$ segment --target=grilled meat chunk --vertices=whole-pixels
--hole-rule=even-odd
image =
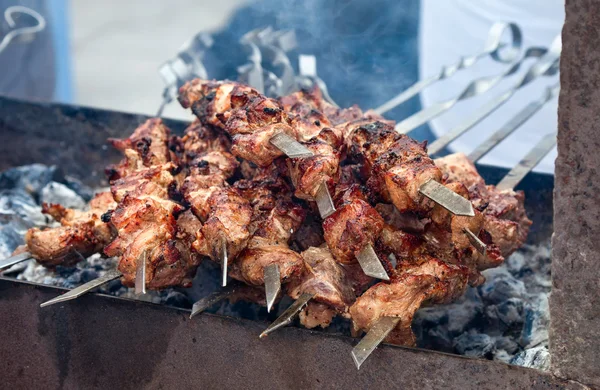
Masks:
[[[261,167],[265,167],[284,154],[269,142],[277,134],[284,133],[301,142],[305,142],[307,147],[315,153],[313,157],[290,160],[290,174],[296,188],[296,197],[313,200],[318,187],[323,181],[335,180],[339,164],[339,155],[328,141],[338,144],[338,138],[330,130],[323,133],[323,139],[319,138],[322,131],[315,135],[315,127],[306,125],[316,114],[309,112],[307,117],[298,116],[284,110],[278,101],[265,97],[252,88],[229,82],[222,83],[211,81],[193,80],[180,88],[180,101],[184,107],[190,107],[199,118],[226,131],[232,138],[232,153]]]
[[[236,186],[246,199],[251,199],[252,211],[252,220],[250,224],[250,231],[252,235],[247,246],[230,269],[230,276],[251,285],[264,285],[264,270],[268,265],[277,264],[279,268],[281,281],[285,283],[291,278],[296,276],[303,271],[303,264],[302,257],[296,252],[290,249],[288,244],[293,234],[301,225],[305,216],[305,209],[291,201],[289,187],[278,178],[271,175],[275,172],[271,170],[262,170],[255,180],[249,181],[245,180],[237,181]]]
[[[115,233],[111,224],[103,222],[102,217],[105,213],[116,206],[109,192],[97,194],[90,202],[90,209],[85,211],[69,209],[57,204],[43,204],[42,211],[50,215],[57,221],[61,223],[60,227],[44,229],[32,228],[25,235],[26,246],[34,258],[41,264],[50,268],[60,265],[65,266],[71,266],[95,253],[101,252],[104,247],[113,239]]]
[[[169,149],[170,130],[164,125],[161,119],[153,118],[148,120],[136,129],[130,137],[126,139],[108,139],[112,146],[123,153],[125,157],[119,164],[110,166],[105,170],[110,181],[124,177],[141,168],[164,164],[172,160],[173,155]]]
[[[447,183],[461,182],[466,185],[474,208],[480,211],[484,216],[483,228],[491,235],[491,239],[499,248],[502,256],[507,257],[525,243],[532,221],[527,217],[524,206],[524,193],[520,191],[509,190],[501,191],[492,185],[487,185],[477,171],[473,163],[462,153],[456,153],[435,160],[436,165],[448,176]]]
[[[323,223],[324,235],[325,239],[332,254],[337,261],[343,264],[349,264],[357,262],[356,255],[368,245],[372,245],[377,237],[380,235],[384,224],[383,218],[379,214],[364,198],[359,186],[355,185],[346,190],[347,197],[342,196],[335,212],[326,218]]]
[[[304,293],[314,294],[313,302],[320,303],[324,305],[325,310],[335,310],[338,314],[343,314],[347,312],[348,308],[355,300],[355,296],[350,282],[347,277],[345,270],[340,265],[336,263],[328,249],[324,247],[318,248],[310,248],[302,253],[302,257],[304,261],[305,271],[302,276],[291,281],[287,286],[287,293],[291,298],[296,299]],[[306,326],[309,325],[313,327],[319,325],[324,327],[328,325],[328,320],[321,324],[316,324],[311,320],[317,317],[326,319],[330,316],[321,316],[314,313],[307,312],[305,307],[303,317],[307,322],[302,324]],[[313,304],[309,310],[318,309]]]
[[[240,252],[244,249],[250,237],[250,233],[248,229],[252,214],[252,210],[248,201],[242,197],[236,189],[229,187],[217,189],[207,200],[210,209],[209,216],[202,228],[197,234],[196,240],[193,244],[194,249],[201,254],[210,257],[213,261],[220,262],[223,257],[223,245],[226,246],[227,254],[229,259],[235,259]]]
[[[397,275],[389,282],[380,282],[370,288],[350,307],[349,312],[352,319],[353,331],[357,334],[362,331],[368,331],[381,318],[386,316],[400,318],[398,325],[387,338],[386,342],[402,345],[413,346],[417,343],[411,328],[412,321],[415,313],[424,303],[431,303],[436,304],[449,303],[463,294],[467,285],[467,270],[461,266],[452,265],[431,257],[423,256],[417,264],[401,267],[397,270]]]
[[[420,213],[429,213],[435,204],[419,192],[420,187],[430,180],[441,182],[442,174],[427,154],[424,144],[418,143],[406,135],[398,134],[393,127],[383,122],[360,120],[355,123],[345,124],[343,130],[349,155],[357,161],[363,164],[366,174],[369,178],[367,184],[372,191],[380,196],[383,201],[393,203],[400,212],[410,211]]]

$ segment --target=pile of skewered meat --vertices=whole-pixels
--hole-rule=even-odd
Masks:
[[[145,267],[146,288],[157,289],[191,285],[200,262],[206,258],[221,264],[227,276],[248,285],[244,298],[266,305],[264,286],[267,272],[275,267],[283,292],[295,300],[308,293],[310,299],[300,314],[300,322],[308,328],[325,327],[338,315],[351,320],[355,334],[369,330],[382,316],[401,319],[386,341],[411,346],[416,342],[410,326],[415,313],[423,304],[448,303],[463,294],[468,285],[477,286],[485,281],[480,271],[496,266],[525,242],[531,222],[525,214],[523,192],[501,191],[485,183],[471,162],[461,153],[434,160],[427,155],[426,145],[394,131],[394,123],[357,107],[339,109],[325,102],[317,88],[299,92],[277,100],[265,97],[252,88],[229,81],[210,81],[195,79],[180,88],[179,102],[197,116],[182,137],[172,134],[159,118],[146,121],[127,139],[110,139],[110,143],[123,154],[123,161],[106,169],[111,191],[96,195],[85,212],[45,203],[44,212],[52,216],[61,226],[44,230],[32,229],[26,234],[26,245],[16,252],[29,251],[36,260],[47,267],[70,266],[95,252],[118,258],[124,286],[134,287],[138,266]],[[423,194],[420,188],[433,181],[472,203],[473,216],[455,215]],[[308,154],[290,158],[274,142],[282,136],[297,142]],[[386,273],[378,280],[366,274],[360,258],[371,255]],[[330,196],[334,207],[326,213],[316,204]],[[485,244],[485,250],[477,250],[467,232]]]

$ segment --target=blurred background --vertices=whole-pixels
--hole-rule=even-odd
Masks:
[[[270,26],[278,30],[292,29],[296,32],[297,48],[290,56],[296,70],[298,54],[312,54],[316,57],[318,74],[325,82],[333,99],[342,106],[357,104],[364,109],[377,107],[419,80],[437,73],[442,66],[454,63],[462,56],[475,54],[482,49],[490,26],[496,21],[513,21],[519,24],[523,33],[523,47],[548,47],[561,29],[564,17],[563,0],[373,0],[369,1],[331,0],[221,0],[217,2],[200,0],[104,0],[0,0],[0,12],[14,6],[27,6],[42,15],[46,22],[45,29],[29,37],[23,36],[12,39],[0,54],[0,95],[32,100],[55,101],[121,111],[155,115],[162,102],[165,84],[158,71],[160,66],[177,55],[182,44],[200,32],[210,33],[214,42],[205,64],[209,78],[237,78],[237,68],[247,61],[248,55],[240,49],[239,39],[253,29]],[[422,94],[386,114],[390,119],[401,120],[430,105],[455,96],[475,77],[497,74],[508,66],[485,57],[472,68],[425,90]],[[495,165],[512,166],[545,134],[556,129],[556,98],[482,162]],[[556,76],[541,78],[522,90],[508,103],[454,144],[453,148],[468,152],[521,108],[541,95],[545,88],[557,83]],[[459,124],[466,115],[511,86],[537,59],[533,58],[524,62],[519,71],[484,96],[467,100],[412,134],[415,138],[431,140]],[[12,27],[5,13],[0,37],[5,37],[16,27],[36,25],[35,18],[22,14]],[[173,102],[162,111],[164,116],[189,120],[192,116]],[[552,152],[537,169],[551,173],[556,154]]]

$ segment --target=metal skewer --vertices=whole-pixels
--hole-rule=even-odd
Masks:
[[[399,123],[395,126],[395,130],[400,133],[405,134],[424,124],[453,107],[458,102],[484,93],[488,91],[499,83],[503,79],[516,73],[524,62],[530,57],[539,57],[546,53],[546,49],[538,48],[529,48],[526,52],[523,58],[516,62],[507,70],[499,74],[491,76],[485,76],[471,81],[462,91],[458,96],[452,99],[432,105],[420,111]]]
[[[529,104],[522,110],[518,113],[503,126],[493,134],[468,155],[468,158],[475,163],[488,153],[503,140],[511,134],[545,105],[549,100],[558,95],[560,88],[560,83],[558,83],[553,86],[547,88],[541,98]]]
[[[480,254],[485,255],[486,253],[487,245],[476,236],[470,229],[466,228],[463,229],[463,230],[472,246],[476,248],[476,249]]]
[[[221,239],[221,250],[219,254],[221,258],[222,268],[222,287],[223,287],[227,286],[228,266],[228,261],[227,244],[225,239]]]
[[[369,276],[380,279],[388,281],[389,277],[386,271],[374,250],[372,245],[368,244],[358,253],[356,257],[364,273]]]
[[[267,335],[280,328],[286,326],[290,324],[294,318],[302,309],[315,295],[308,293],[303,293],[285,312],[272,323],[261,333],[259,337],[262,338],[266,337]]]
[[[496,60],[505,63],[513,62],[518,56],[521,50],[522,40],[522,36],[520,28],[515,23],[505,23],[497,22],[490,29],[486,43],[483,49],[480,53],[467,57],[460,58],[455,64],[443,67],[438,74],[423,80],[419,81],[400,94],[373,110],[377,113],[381,115],[403,103],[420,92],[428,86],[436,82],[450,77],[459,71],[471,67],[479,60],[490,55]],[[501,43],[501,38],[507,30],[510,31],[512,40],[509,45]],[[501,57],[502,50],[505,46],[510,46]]]
[[[541,160],[553,149],[556,144],[556,133],[554,132],[543,137],[527,155],[513,168],[507,174],[496,186],[497,189],[502,190],[513,190],[529,172],[538,165]]]
[[[199,300],[193,304],[192,309],[190,316],[190,319],[206,310],[217,303],[226,299],[235,293],[240,285],[237,283],[232,283],[219,291],[214,292],[207,296]]]
[[[312,151],[311,151],[292,137],[284,133],[279,133],[270,138],[270,143],[272,144],[284,153],[290,158],[300,158],[309,157],[314,155]]]
[[[383,317],[377,321],[369,331],[353,349],[351,355],[358,369],[370,355],[397,325],[400,321],[400,317]]]
[[[272,307],[275,302],[277,297],[281,290],[281,278],[279,266],[276,264],[271,264],[263,269],[264,275],[265,289],[267,308],[267,312],[270,312]]]
[[[146,294],[146,270],[147,254],[147,250],[144,250],[141,255],[137,260],[136,267],[135,290],[135,294],[138,295]]]
[[[64,294],[41,304],[40,307],[44,307],[52,305],[58,303],[66,301],[75,299],[85,294],[90,291],[122,276],[121,272],[115,269],[109,271],[102,276],[71,290]]]
[[[14,265],[28,260],[33,259],[33,258],[30,252],[24,252],[14,256],[4,259],[0,261],[0,270],[10,267]]]
[[[327,186],[325,182],[322,182],[319,186],[315,198],[319,212],[322,218],[326,218],[332,214],[336,211],[331,195]]]
[[[432,142],[428,149],[430,154],[436,154],[453,141],[484,119],[510,99],[519,89],[527,85],[538,77],[546,75],[547,76],[555,75],[558,71],[558,67],[561,51],[561,36],[559,35],[554,41],[549,51],[532,66],[512,88],[493,99],[475,111],[473,115],[460,125],[451,130]]]
[[[456,215],[467,216],[474,216],[475,214],[471,202],[434,180],[430,180],[422,185],[419,190],[420,193],[432,200],[450,212]]]

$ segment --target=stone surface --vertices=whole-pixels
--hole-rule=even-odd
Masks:
[[[554,228],[552,274],[553,282],[550,300],[551,320],[550,346],[551,368],[556,375],[575,380],[596,387],[600,387],[600,365],[597,360],[600,353],[600,261],[600,149],[600,47],[598,41],[600,34],[600,3],[596,0],[566,0],[566,21],[563,31],[563,50],[561,62],[561,92],[559,102],[558,156],[556,164],[554,214]]]

